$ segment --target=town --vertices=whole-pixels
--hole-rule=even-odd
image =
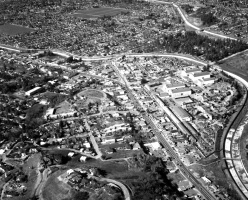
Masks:
[[[0,87],[0,200],[11,200],[112,199],[160,199],[229,200],[244,199],[248,197],[247,179],[248,181],[247,138],[245,132],[247,128],[247,78],[238,70],[223,70],[219,65],[240,52],[245,55],[248,45],[245,36],[245,7],[236,7],[243,11],[233,14],[244,17],[239,19],[243,32],[236,28],[232,28],[231,17],[219,14],[220,5],[210,8],[212,2],[190,1],[155,1],[132,0],[118,1],[100,0],[96,1],[62,0],[37,0],[33,1],[21,0],[19,4],[14,0],[0,2]],[[207,16],[214,21],[212,25],[204,20]],[[207,12],[207,8],[212,9],[211,15]]]

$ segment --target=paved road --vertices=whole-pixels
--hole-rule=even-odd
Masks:
[[[130,194],[129,191],[126,186],[122,183],[118,181],[112,179],[106,178],[100,178],[95,176],[89,175],[87,176],[90,178],[92,178],[96,180],[101,181],[112,183],[118,186],[123,192],[125,200],[131,200]]]

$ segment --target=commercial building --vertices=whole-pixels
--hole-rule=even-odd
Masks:
[[[190,78],[194,81],[195,81],[199,79],[205,79],[210,78],[210,73],[208,72],[200,72],[192,74],[191,73]]]
[[[187,111],[181,108],[182,107],[175,106],[173,107],[171,107],[172,112],[181,120],[184,121],[191,121],[192,119],[192,118]]]
[[[190,88],[177,88],[179,89],[175,89],[171,90],[171,95],[173,98],[177,98],[184,97],[188,96],[192,94],[192,92]]]

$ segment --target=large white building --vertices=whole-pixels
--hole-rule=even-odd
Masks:
[[[30,96],[38,92],[43,88],[40,87],[36,87],[32,89],[26,92],[25,91],[25,96]]]
[[[171,90],[171,96],[174,98],[184,97],[189,96],[193,93],[192,92],[190,88],[177,88],[179,89],[175,89]]]
[[[194,81],[196,81],[200,79],[206,79],[210,78],[210,73],[208,72],[200,72],[192,74],[191,73],[190,78]]]

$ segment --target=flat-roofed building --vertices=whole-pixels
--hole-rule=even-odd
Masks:
[[[175,102],[180,106],[187,104],[193,103],[193,100],[189,97],[181,97],[183,98],[179,98],[175,99]]]
[[[192,118],[187,111],[180,107],[176,106],[172,107],[171,108],[172,112],[182,121],[191,121],[192,119]]]
[[[193,69],[189,69],[185,71],[187,75],[192,74],[198,73],[203,71],[200,70],[202,69],[196,68],[191,68]]]
[[[175,89],[181,88],[185,88],[185,84],[180,83],[176,83],[174,84],[163,84],[162,89],[164,92],[171,93],[172,90]]]
[[[185,86],[186,85],[181,83],[177,83],[175,84],[166,84],[166,88],[169,90],[180,88],[184,88]]]
[[[195,81],[199,79],[202,79],[205,78],[203,79],[210,78],[210,73],[208,72],[199,72],[197,73],[191,74],[190,77],[193,81]]]
[[[176,98],[189,96],[193,93],[192,92],[190,88],[177,88],[179,89],[175,89],[171,90],[171,93],[170,93],[173,98]]]
[[[215,80],[214,78],[201,78],[203,79],[199,79],[195,81],[195,85],[196,83],[199,87],[208,86],[214,84]]]
[[[36,87],[32,89],[26,92],[25,91],[25,96],[29,96],[33,95],[38,92],[43,88],[40,87]]]

